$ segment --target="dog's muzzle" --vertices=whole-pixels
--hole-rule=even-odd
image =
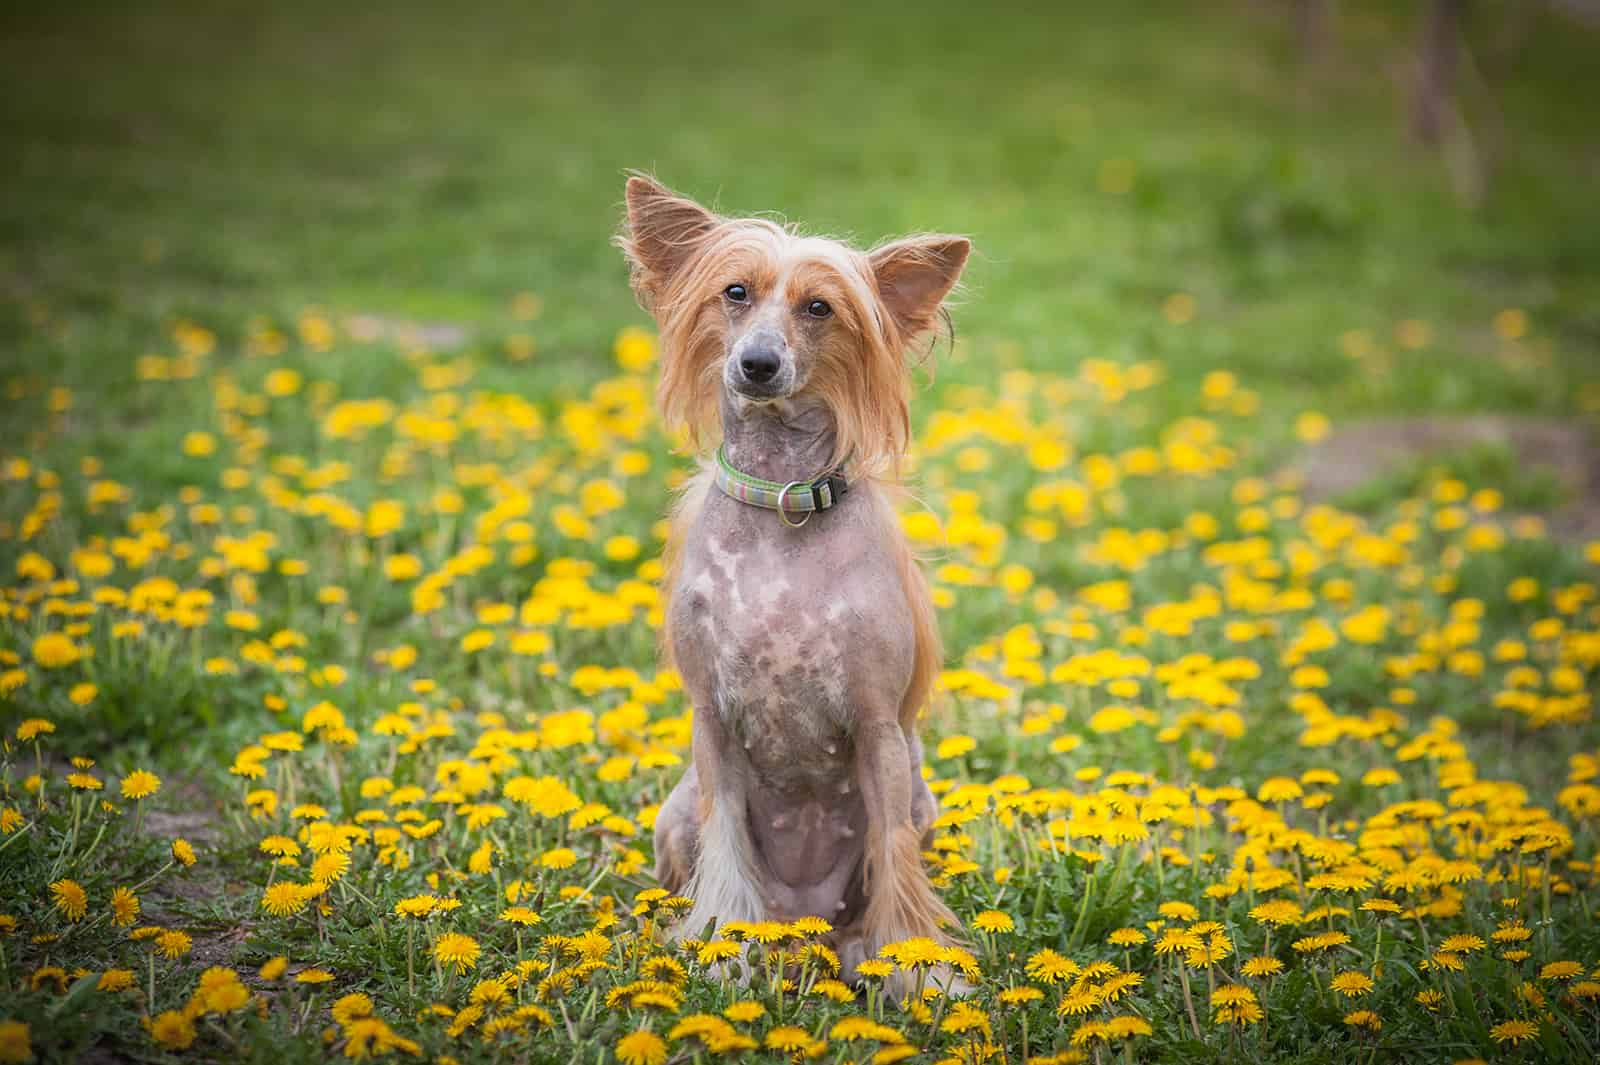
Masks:
[[[739,346],[730,357],[726,377],[728,386],[740,394],[753,399],[770,399],[786,394],[793,375],[792,366],[784,346],[763,338]]]

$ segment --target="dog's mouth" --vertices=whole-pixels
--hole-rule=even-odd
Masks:
[[[730,383],[731,390],[746,400],[757,402],[771,401],[782,398],[786,395],[786,391],[775,383],[767,384],[759,384],[740,381]]]

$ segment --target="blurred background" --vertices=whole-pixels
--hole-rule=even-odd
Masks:
[[[729,212],[768,210],[865,243],[917,228],[968,232],[978,248],[945,381],[986,380],[1000,367],[1063,368],[1088,357],[1159,360],[1179,383],[1224,368],[1263,391],[1267,415],[1315,406],[1330,415],[1478,411],[1594,415],[1600,326],[1600,5],[1593,2],[1278,0],[1094,4],[435,4],[153,3],[10,4],[0,47],[0,134],[6,193],[0,206],[0,368],[9,384],[4,416],[31,425],[47,377],[126,412],[103,429],[121,442],[142,431],[136,399],[123,396],[141,354],[182,320],[201,320],[232,351],[261,319],[290,324],[309,307],[369,331],[402,322],[439,348],[469,350],[489,365],[490,383],[566,395],[610,371],[609,346],[619,326],[640,322],[612,247],[625,168],[640,168]]]

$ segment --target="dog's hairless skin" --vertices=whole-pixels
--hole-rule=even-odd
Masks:
[[[697,712],[694,745],[712,747],[722,796],[746,808],[755,853],[749,856],[770,895],[742,919],[824,916],[842,930],[859,919],[863,910],[860,869],[868,824],[853,738],[869,708],[880,708],[888,725],[900,730],[895,715],[912,670],[913,638],[896,561],[884,536],[892,514],[881,496],[865,483],[830,510],[813,514],[802,528],[789,528],[775,514],[709,491],[688,530],[671,616],[674,658]],[[823,471],[834,444],[829,412],[820,406],[753,402],[725,393],[722,408],[726,454],[737,469],[778,483],[812,479]],[[693,867],[702,782],[692,765],[659,813],[656,837],[674,861]],[[901,732],[913,783],[909,816],[921,836],[934,818],[934,800],[921,776],[921,747],[916,735]]]

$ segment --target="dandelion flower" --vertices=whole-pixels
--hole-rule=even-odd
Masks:
[[[303,885],[290,881],[281,881],[270,886],[264,891],[261,901],[261,907],[274,917],[287,917],[295,915],[304,910],[309,901],[303,890]]]
[[[1356,997],[1371,991],[1374,986],[1373,981],[1364,973],[1357,971],[1346,971],[1335,975],[1330,983],[1334,990],[1348,997]]]
[[[555,870],[562,870],[570,868],[577,863],[577,854],[569,848],[557,848],[544,853],[540,858],[540,864],[545,868]]]
[[[1106,1023],[1107,1037],[1109,1041],[1113,1041],[1153,1035],[1153,1028],[1149,1022],[1135,1015],[1121,1015],[1109,1019]]]
[[[35,662],[41,667],[47,670],[60,669],[71,665],[83,657],[85,652],[67,636],[61,633],[51,632],[40,636],[33,643],[32,652]]]
[[[397,916],[413,918],[424,918],[433,913],[438,906],[440,900],[434,896],[425,894],[406,898],[396,903],[394,907],[394,912]]]
[[[196,1031],[192,1020],[179,1011],[167,1010],[149,1022],[149,1030],[152,1037],[163,1047],[170,1050],[183,1050],[188,1048],[196,1039]]]
[[[936,749],[936,758],[944,760],[963,756],[976,748],[977,744],[973,737],[965,735],[953,735],[941,740]]]
[[[440,935],[434,942],[432,949],[434,957],[440,964],[453,967],[458,975],[475,968],[481,949],[475,940],[463,934],[451,932]]]
[[[112,916],[112,924],[117,927],[123,927],[133,924],[138,918],[141,908],[140,901],[131,889],[124,887],[118,887],[113,890],[110,901]]]
[[[24,1022],[13,1020],[0,1021],[0,1061],[21,1063],[33,1060],[30,1027]]]
[[[141,800],[157,793],[161,786],[160,778],[145,770],[136,770],[121,779],[120,788],[122,797],[131,800]]]
[[[334,1002],[330,1009],[330,1014],[334,1021],[342,1025],[348,1024],[352,1021],[369,1016],[373,1013],[374,1006],[373,1001],[368,995],[359,992],[345,995]]]
[[[1053,984],[1070,978],[1079,972],[1079,968],[1074,962],[1047,948],[1029,956],[1024,970],[1031,979],[1047,984]]]
[[[76,922],[82,919],[87,911],[87,896],[80,884],[70,879],[63,879],[50,884],[50,890],[54,900],[53,904],[69,922]]]
[[[36,740],[39,736],[56,732],[56,727],[53,722],[42,718],[30,718],[23,721],[17,726],[16,735],[18,742],[28,742]]]
[[[1015,925],[1013,918],[1004,912],[992,910],[987,910],[978,914],[973,920],[973,927],[982,932],[995,933],[1005,933],[1014,931]]]
[[[775,1027],[767,1032],[763,1043],[768,1048],[791,1053],[806,1049],[812,1044],[812,1038],[806,1030],[792,1025]]]
[[[1551,962],[1542,967],[1539,974],[1539,980],[1569,980],[1583,973],[1583,967],[1578,962],[1563,960]]]
[[[1498,1044],[1510,1043],[1515,1047],[1537,1035],[1538,1027],[1533,1022],[1518,1019],[1498,1023],[1490,1029],[1490,1036]]]
[[[1364,1027],[1374,1032],[1379,1031],[1382,1027],[1381,1017],[1372,1010],[1359,1010],[1346,1015],[1343,1019],[1343,1023],[1352,1027]]]
[[[341,879],[350,868],[351,862],[348,854],[340,852],[331,852],[319,856],[312,864],[310,873],[313,881],[320,883],[328,883]]]
[[[192,941],[188,934],[179,930],[167,930],[160,933],[156,938],[156,949],[165,957],[171,960],[175,960],[189,953],[192,948]]]
[[[116,993],[132,989],[138,983],[133,970],[123,969],[108,969],[98,977],[95,989],[109,993]],[[0,1053],[0,1062],[6,1059]]]
[[[1280,973],[1284,970],[1284,963],[1275,957],[1254,957],[1244,963],[1242,970],[1246,976],[1257,978],[1271,977]]]
[[[733,1003],[723,1011],[723,1016],[732,1021],[741,1022],[750,1022],[758,1019],[766,1013],[765,1007],[759,1002],[751,1000],[744,1000]]]
[[[523,926],[531,926],[540,923],[541,919],[540,915],[528,907],[520,906],[512,906],[501,911],[499,919]]]
[[[668,1056],[666,1042],[653,1032],[641,1029],[624,1036],[615,1046],[616,1058],[625,1065],[662,1065]]]
[[[1260,923],[1275,927],[1301,923],[1303,919],[1301,908],[1296,904],[1288,900],[1276,899],[1258,905],[1249,911],[1249,916]]]

